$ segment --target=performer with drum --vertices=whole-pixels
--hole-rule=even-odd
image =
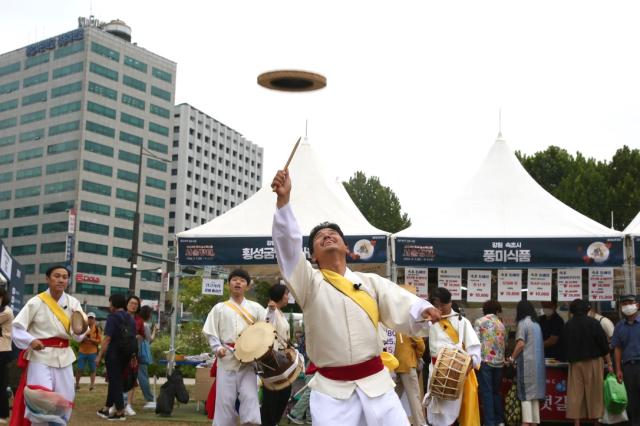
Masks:
[[[24,368],[14,402],[10,425],[26,424],[26,419],[33,425],[54,423],[66,425],[70,418],[75,394],[72,365],[76,358],[73,351],[69,346],[69,340],[72,336],[78,342],[82,341],[88,329],[87,321],[79,301],[65,292],[68,285],[69,273],[65,266],[55,265],[46,270],[47,290],[30,299],[21,310],[13,321],[12,338],[17,347],[21,349],[17,365]],[[39,407],[38,412],[31,411],[29,407]]]
[[[338,224],[323,223],[313,229],[308,241],[312,260],[317,263],[320,269],[314,269],[302,250],[302,235],[290,204],[291,180],[287,168],[277,172],[271,184],[277,195],[277,209],[274,216],[272,235],[281,272],[287,284],[304,314],[307,337],[307,354],[318,367],[317,375],[308,383],[311,390],[311,411],[313,424],[317,426],[352,425],[408,425],[408,419],[394,390],[394,383],[388,371],[384,370],[380,354],[383,346],[378,334],[378,322],[406,334],[415,335],[428,324],[428,320],[437,321],[441,314],[431,304],[411,294],[394,283],[375,274],[356,273],[347,268],[346,257],[349,251]]]
[[[277,333],[277,338],[274,346],[276,350],[285,350],[289,345],[290,326],[286,318],[281,309],[287,306],[289,292],[286,286],[282,284],[275,284],[269,288],[269,300],[266,312],[266,321],[274,327]],[[287,405],[292,389],[290,384],[282,389],[278,390],[271,390],[266,387],[263,388],[261,412],[262,426],[277,426]]]
[[[447,399],[427,394],[427,422],[433,426],[451,426],[458,418],[459,426],[480,426],[480,419],[477,389],[478,383],[473,368],[479,368],[481,361],[481,345],[471,323],[461,315],[452,310],[451,294],[447,289],[439,287],[430,296],[431,303],[439,309],[442,315],[441,320],[429,329],[429,349],[432,358],[433,370],[431,374],[429,390],[431,394],[438,394],[433,391],[436,368],[440,370],[450,368],[461,361],[459,357],[467,357],[466,361],[469,366],[462,371],[456,371],[445,374],[451,379],[458,380],[461,391],[459,396],[454,399]],[[447,356],[435,359],[442,348],[457,348],[463,351],[452,353],[449,366],[446,361],[439,365],[435,362],[447,360]]]
[[[203,330],[216,357],[215,410],[213,425],[218,426],[235,426],[238,416],[241,425],[260,425],[261,421],[256,374],[253,366],[249,364],[241,364],[233,355],[233,348],[236,340],[243,330],[257,321],[265,321],[265,308],[255,302],[247,300],[244,296],[250,285],[251,279],[248,273],[242,269],[236,269],[229,274],[230,299],[215,305],[211,310],[205,322]],[[235,413],[236,399],[240,400],[239,415]]]

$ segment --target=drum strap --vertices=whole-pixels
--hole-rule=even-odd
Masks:
[[[224,302],[226,306],[230,307],[232,309],[242,317],[248,325],[253,325],[256,321],[254,317],[242,307],[235,304],[230,301],[225,301],[227,302]]]
[[[375,328],[377,329],[379,320],[379,313],[377,303],[371,295],[367,291],[356,289],[353,283],[341,275],[333,271],[325,269],[320,269],[323,275],[324,279],[339,291],[352,300],[366,312]]]
[[[46,304],[56,317],[62,324],[67,332],[68,334],[70,330],[70,320],[63,309],[60,306],[52,297],[47,291],[38,294],[38,297]]]
[[[443,319],[442,319],[438,322],[442,328],[445,333],[450,337],[454,344],[458,344],[460,339],[459,340],[459,335],[457,331],[453,326],[449,320],[449,319],[445,318]],[[463,350],[464,348],[464,343],[463,345]]]

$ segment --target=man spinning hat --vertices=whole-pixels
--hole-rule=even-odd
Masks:
[[[272,234],[281,273],[304,314],[308,356],[319,367],[318,372],[308,385],[311,389],[311,413],[314,426],[351,425],[408,425],[408,419],[394,390],[394,382],[384,369],[380,355],[382,343],[378,335],[378,322],[406,334],[415,335],[429,323],[425,320],[437,321],[441,314],[429,303],[400,288],[394,283],[375,274],[354,273],[346,265],[346,256],[349,251],[340,228],[337,224],[324,223],[313,229],[309,238],[309,248],[312,260],[317,263],[320,269],[314,269],[306,259],[302,247],[302,235],[290,204],[291,180],[287,169],[278,171],[271,184],[277,195],[277,208],[274,218]]]
[[[80,302],[75,298],[65,293],[69,278],[69,271],[61,264],[49,268],[46,272],[48,289],[29,300],[13,321],[12,338],[17,347],[23,350],[19,355],[18,366],[24,367],[12,412],[11,425],[33,424],[31,425],[52,423],[66,425],[71,415],[71,407],[75,397],[74,380],[72,365],[76,358],[73,351],[69,346],[69,338],[73,337],[78,342],[82,341],[87,331],[86,327],[80,334],[71,327],[71,317],[74,312],[82,312]]]

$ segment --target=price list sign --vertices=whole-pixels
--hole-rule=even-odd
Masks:
[[[452,300],[462,300],[462,293],[461,289],[462,283],[462,268],[438,268],[438,287],[443,287],[450,291],[452,296]]]
[[[571,268],[573,269],[557,269],[558,277],[557,281],[558,291],[558,301],[571,301],[582,297],[582,269]]]
[[[527,299],[531,301],[551,301],[552,297],[552,269],[528,269],[528,290]]]
[[[521,300],[522,278],[522,270],[498,270],[498,301],[509,302],[517,302]]]
[[[589,268],[589,301],[613,301],[613,293],[614,275],[613,268]]]
[[[414,286],[416,289],[416,295],[421,298],[426,299],[428,298],[428,268],[405,268],[405,284]]]
[[[483,302],[491,298],[491,271],[475,270],[469,270],[467,273],[467,301],[472,302]]]

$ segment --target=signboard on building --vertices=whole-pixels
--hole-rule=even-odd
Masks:
[[[462,300],[462,268],[438,268],[438,287],[442,287],[447,289],[451,294],[453,300]]]
[[[414,286],[416,290],[416,295],[421,298],[426,299],[428,298],[428,268],[405,268],[405,284]]]
[[[528,290],[527,296],[527,300],[534,301],[551,301],[552,297],[552,269],[529,269],[528,272],[527,286]]]
[[[610,301],[614,300],[613,294],[614,276],[614,272],[613,268],[589,268],[589,301]]]
[[[519,302],[522,297],[522,270],[498,270],[498,301],[509,302]]]
[[[558,301],[571,301],[582,297],[582,269],[558,269],[557,273],[558,275],[557,281],[558,293]]]
[[[467,270],[467,301],[472,302],[483,302],[491,298],[491,271],[481,270]]]

